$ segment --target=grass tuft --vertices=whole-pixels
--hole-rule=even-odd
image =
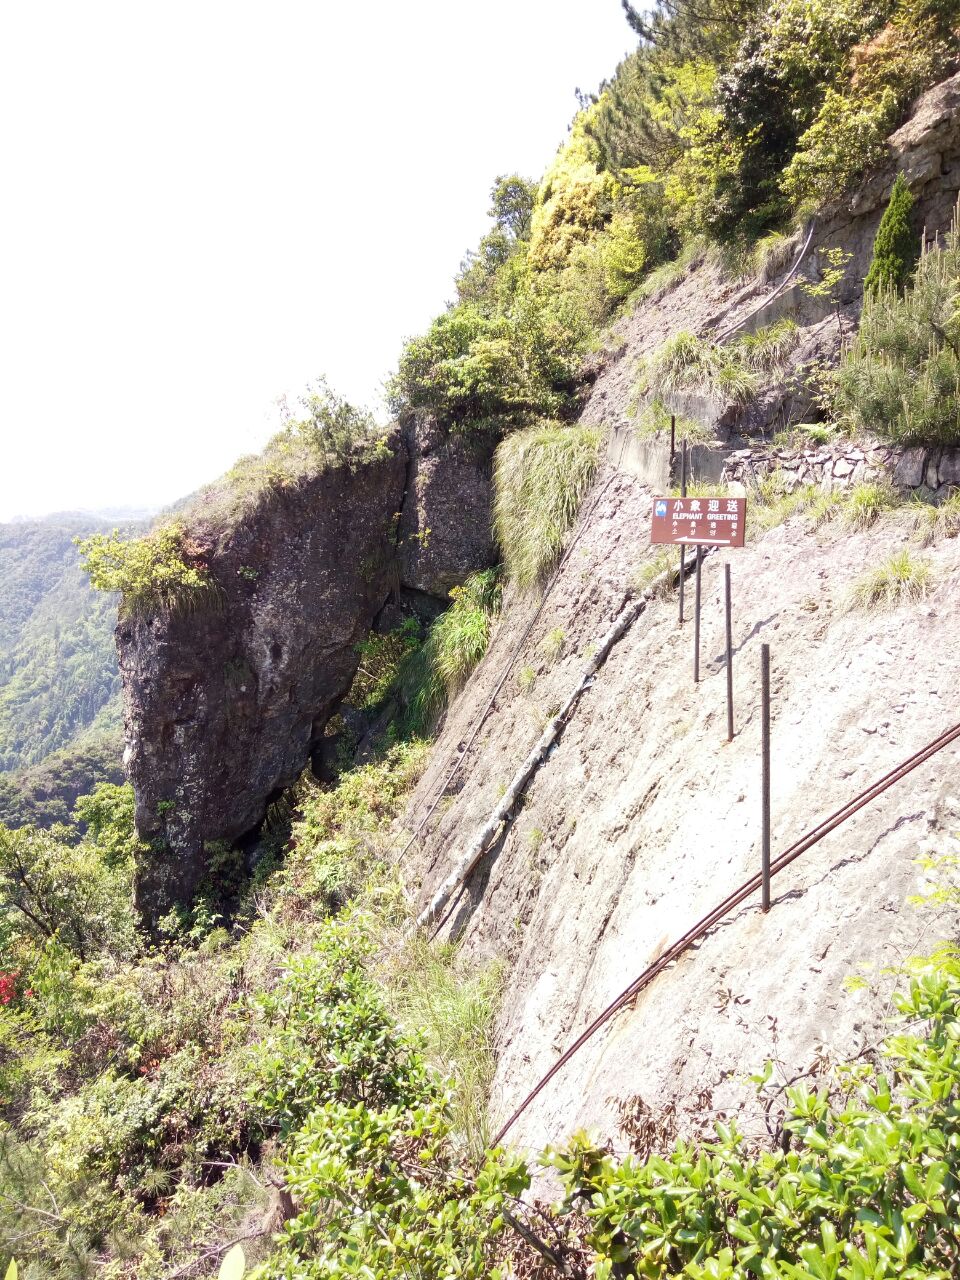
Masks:
[[[521,587],[530,587],[542,579],[556,563],[599,463],[601,433],[597,428],[546,423],[508,436],[497,448],[495,459],[494,527],[509,578]]]
[[[960,532],[960,490],[953,490],[945,500],[936,504],[915,497],[910,504],[909,514],[912,528],[921,546],[930,546],[944,538],[956,537]]]
[[[654,581],[671,569],[679,570],[679,553],[676,547],[661,547],[652,555],[646,556],[631,581],[636,594],[641,594],[647,590]],[[672,583],[665,581],[658,590],[657,597],[662,598],[672,593]]]
[[[874,525],[884,513],[899,505],[900,500],[896,492],[889,485],[876,482],[865,482],[855,486],[843,497],[843,517],[846,524],[854,530],[864,530]]]
[[[696,392],[710,396],[722,402],[745,406],[756,396],[765,378],[780,368],[796,344],[799,331],[794,321],[783,320],[724,344],[718,344],[687,331],[680,331],[666,342],[642,365],[637,386],[637,394],[650,396],[654,399],[673,393]]]
[[[854,586],[850,599],[850,606],[863,609],[892,609],[902,604],[919,601],[927,594],[930,588],[932,575],[930,565],[926,560],[914,557],[905,549],[891,556],[888,561],[865,574]]]
[[[457,1089],[451,1100],[453,1125],[471,1155],[480,1157],[488,1141],[486,1111],[495,1064],[491,1030],[503,990],[503,966],[498,962],[480,969],[469,965],[453,946],[432,944],[425,938],[416,936],[391,963],[387,1003],[401,1022],[424,1038],[429,1059],[444,1075],[456,1077]]]
[[[546,661],[550,663],[555,662],[563,653],[566,642],[566,636],[563,628],[557,627],[547,633],[541,644],[541,650]]]

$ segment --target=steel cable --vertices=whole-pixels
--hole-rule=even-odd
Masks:
[[[543,1077],[516,1109],[494,1138],[492,1145],[497,1146],[524,1112],[585,1043],[669,965],[761,886],[763,876],[758,872],[742,884],[651,964],[595,1018]],[[808,832],[775,859],[770,868],[771,878],[867,804],[932,756],[960,737],[960,724],[957,724],[900,764]]]

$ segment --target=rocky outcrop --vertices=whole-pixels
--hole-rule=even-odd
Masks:
[[[117,637],[125,699],[126,760],[135,791],[137,829],[150,848],[138,868],[136,895],[141,912],[152,922],[178,903],[190,902],[200,887],[216,842],[234,840],[259,824],[270,799],[300,774],[335,704],[349,687],[359,660],[354,646],[367,632],[396,581],[395,530],[404,487],[407,453],[395,435],[385,457],[357,465],[332,467],[263,498],[236,526],[223,529],[199,513],[190,520],[191,539],[220,589],[216,607],[178,614],[161,613],[120,622]]]
[[[400,619],[397,597],[414,593],[417,608],[428,615],[447,605],[449,590],[495,558],[489,520],[493,442],[449,436],[430,420],[413,419],[392,432],[379,456],[317,471],[295,485],[266,490],[242,516],[227,518],[198,503],[187,517],[192,552],[206,563],[219,591],[212,605],[187,613],[160,612],[128,618],[117,627],[117,640],[125,699],[126,765],[135,790],[137,828],[147,847],[138,867],[136,895],[140,911],[149,922],[195,897],[214,858],[259,825],[272,798],[296,779],[319,745],[327,721],[350,686],[358,664],[357,642],[366,636],[389,601],[394,622]]]
[[[401,515],[399,553],[403,587],[443,598],[471,573],[496,563],[496,551],[491,530],[493,440],[485,435],[476,438],[463,434],[451,434],[430,418],[412,417],[403,424],[403,434],[410,456],[408,488]]]

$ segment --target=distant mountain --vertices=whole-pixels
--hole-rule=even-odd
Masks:
[[[121,749],[119,679],[113,639],[117,601],[91,589],[81,569],[73,537],[122,524],[131,533],[141,532],[146,523],[77,513],[59,513],[39,521],[0,524],[0,783],[0,820],[57,820],[73,799],[102,777],[118,774]]]

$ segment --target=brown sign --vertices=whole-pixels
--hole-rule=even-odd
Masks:
[[[653,503],[651,543],[743,547],[745,534],[746,498],[708,497],[688,498],[656,497]]]

